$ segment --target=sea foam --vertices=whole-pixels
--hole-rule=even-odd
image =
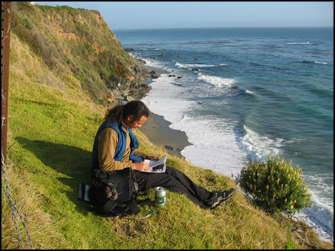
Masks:
[[[265,135],[261,136],[261,135],[244,125],[243,127],[245,131],[245,134],[240,137],[240,140],[241,148],[245,150],[251,158],[252,159],[256,160],[256,159],[260,160],[269,156],[280,156],[281,152],[280,148],[283,144],[284,140],[280,138],[274,139],[269,139],[271,138]]]
[[[164,119],[172,123],[169,128],[186,132],[188,140],[192,145],[187,147],[181,152],[184,157],[189,160],[195,165],[214,170],[218,173],[223,173],[227,175],[237,174],[246,162],[246,154],[240,149],[235,140],[234,126],[231,122],[220,119],[215,120],[213,117],[193,117],[187,112],[200,104],[197,101],[187,100],[180,97],[180,90],[171,85],[171,78],[166,74],[162,74],[160,78],[153,81],[152,86],[152,90],[142,100],[152,112],[162,115]],[[166,104],[169,104],[168,109]]]
[[[199,73],[198,75],[198,79],[210,84],[211,84],[217,87],[223,87],[232,85],[234,83],[234,79],[224,78],[219,77],[215,76],[210,76]]]
[[[287,43],[285,44],[292,45],[309,45],[313,44],[311,43],[307,41],[308,42],[293,42]]]
[[[209,67],[213,67],[217,65],[213,65],[199,64],[183,64],[176,62],[175,66],[176,65],[179,68],[196,68]]]

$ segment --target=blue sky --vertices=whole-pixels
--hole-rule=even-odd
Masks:
[[[34,4],[57,6],[67,5],[76,8],[82,8],[99,11],[111,30],[123,29],[138,29],[161,28],[192,28],[215,27],[315,27],[322,26],[333,27],[333,1],[301,2],[239,2],[240,1],[228,2],[223,1],[189,2],[172,1],[164,2],[150,2],[124,1],[120,2],[110,1],[66,2],[68,1],[50,2],[40,2],[38,1]]]

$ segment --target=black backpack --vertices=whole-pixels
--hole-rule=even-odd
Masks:
[[[88,196],[91,203],[95,212],[102,215],[113,216],[117,215],[124,214],[130,210],[136,215],[140,212],[140,210],[136,203],[136,200],[138,192],[138,186],[136,182],[135,175],[131,168],[126,168],[122,170],[110,171],[104,171],[100,169],[95,169],[91,182],[91,184],[88,192]]]

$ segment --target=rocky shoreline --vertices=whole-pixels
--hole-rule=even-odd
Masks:
[[[171,123],[165,120],[164,117],[151,112],[146,122],[142,126],[139,130],[146,135],[151,142],[166,149],[167,153],[173,156],[183,157],[181,153],[186,146],[191,145],[188,141],[185,132],[177,130],[171,129],[169,126]],[[154,78],[159,78],[161,74],[169,74],[169,72],[162,69],[152,67],[145,65],[145,61],[140,59],[132,58],[136,64],[134,67],[136,69],[140,88],[134,88],[127,90],[113,90],[114,97],[118,104],[125,104],[130,101],[135,100],[140,100],[146,96],[150,92],[151,88],[150,84]]]
[[[156,73],[157,69],[152,67],[146,66],[145,65],[145,61],[140,59],[133,58],[135,65],[133,68],[133,72],[137,75],[138,82],[135,86],[128,88],[130,89],[124,90],[115,89],[113,90],[114,100],[119,104],[124,104],[130,101],[135,100],[139,100],[141,99],[150,91],[151,87],[149,83],[150,83],[152,79],[157,78],[158,78],[161,73],[164,72],[164,70],[160,73]]]

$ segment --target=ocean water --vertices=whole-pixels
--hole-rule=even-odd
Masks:
[[[230,176],[235,177],[250,160],[266,161],[269,156],[275,157],[279,156],[288,162],[292,160],[292,166],[299,165],[312,196],[313,208],[304,210],[295,216],[306,221],[322,239],[333,242],[333,210],[334,206],[333,175],[333,67],[333,28],[200,28],[192,29],[118,30],[113,32],[124,48],[132,48],[131,56],[146,60],[147,65],[164,69],[171,72],[153,80],[151,92],[142,100],[152,112],[164,116],[164,119],[172,123],[169,127],[185,132],[191,145],[182,150],[182,155],[196,165]]]

